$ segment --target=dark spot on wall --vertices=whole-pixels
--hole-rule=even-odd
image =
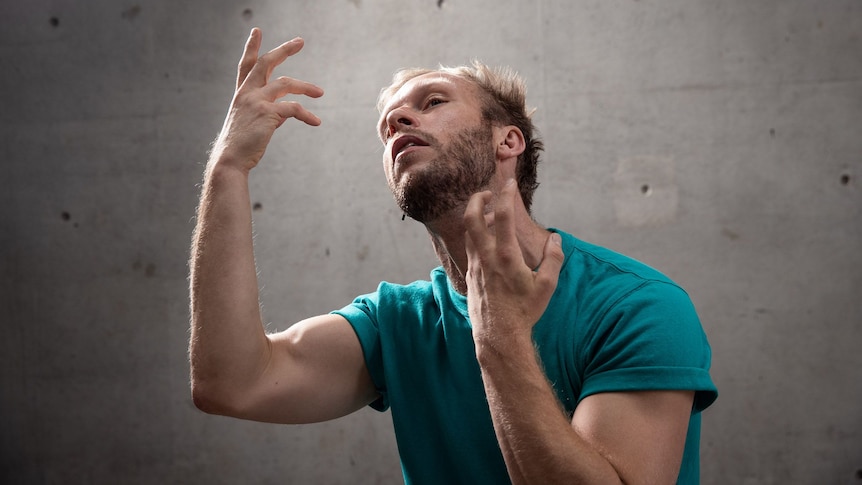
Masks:
[[[739,234],[727,228],[723,228],[721,232],[724,236],[733,241],[737,240],[741,237],[740,236]]]
[[[650,186],[647,184],[643,184],[640,189],[642,195],[647,196],[650,194],[651,190]]]
[[[243,10],[241,15],[242,15],[243,20],[248,21],[250,21],[253,17],[253,13],[252,9],[248,8],[247,8]]]
[[[132,20],[139,15],[141,11],[141,7],[139,5],[135,5],[125,10],[121,13],[121,17],[128,20]]]
[[[262,204],[259,202],[255,202],[253,205],[253,210],[256,211],[261,211],[262,209]]]
[[[59,18],[57,17],[51,17],[49,20],[50,25],[55,28],[59,26]]]
[[[849,185],[851,181],[851,176],[848,174],[842,174],[840,180],[841,184],[845,186]]]
[[[158,267],[153,263],[144,264],[139,258],[132,263],[132,270],[136,272],[139,271],[143,271],[145,277],[150,278],[154,276]]]
[[[858,469],[855,474],[855,478],[858,480],[862,480],[862,469]]]
[[[71,220],[71,216],[69,212],[65,211],[64,210],[61,214],[61,219],[66,222],[70,221]],[[77,222],[73,222],[72,226],[73,228],[77,228],[79,227],[79,223]]]
[[[328,257],[329,257],[331,253],[330,254],[330,249],[331,248],[327,247],[325,249],[325,256]]]
[[[770,128],[769,132],[771,137],[775,138],[776,132],[774,128]]]
[[[445,0],[437,0],[437,4],[438,8],[442,9],[442,8],[444,1]]]

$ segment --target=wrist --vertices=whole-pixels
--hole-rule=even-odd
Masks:
[[[234,178],[238,177],[247,179],[250,172],[250,168],[245,166],[240,159],[225,152],[221,152],[212,154],[208,161],[205,171],[205,175],[206,179],[219,178]]]
[[[480,365],[487,364],[492,364],[496,362],[510,362],[521,361],[522,358],[528,356],[535,356],[535,348],[530,330],[523,332],[515,332],[504,334],[496,334],[492,332],[482,332],[474,335],[474,340],[476,355]]]
[[[208,161],[208,170],[217,167],[224,167],[234,169],[247,174],[256,166],[262,153],[258,154],[249,148],[246,144],[242,143],[229,135],[220,135],[213,144]]]

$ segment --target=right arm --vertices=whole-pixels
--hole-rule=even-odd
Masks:
[[[206,412],[262,421],[289,423],[320,421],[341,416],[360,408],[375,399],[376,393],[365,365],[359,341],[348,322],[339,315],[323,315],[297,323],[280,334],[268,335],[264,332],[260,311],[256,269],[253,252],[252,225],[248,178],[250,170],[260,161],[275,129],[291,116],[316,127],[321,121],[298,103],[277,101],[288,93],[317,97],[324,93],[318,86],[284,77],[268,80],[274,68],[303,47],[301,38],[286,43],[258,58],[261,41],[260,30],[253,29],[239,65],[236,92],[222,130],[214,145],[206,170],[191,251],[191,326],[190,353],[192,394],[195,404]]]

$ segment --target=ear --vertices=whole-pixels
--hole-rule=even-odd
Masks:
[[[497,158],[502,161],[511,158],[517,158],[525,150],[526,146],[524,137],[520,129],[512,125],[495,127],[494,131],[497,153]]]

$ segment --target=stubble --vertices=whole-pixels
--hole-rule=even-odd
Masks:
[[[415,220],[424,223],[431,222],[457,209],[463,210],[472,195],[487,188],[496,170],[495,161],[495,153],[491,144],[491,124],[483,123],[481,127],[463,130],[443,150],[439,156],[430,161],[423,167],[407,174],[399,181],[389,180],[389,184],[396,201],[403,213]],[[426,136],[426,140],[433,146],[439,146],[436,140]]]

